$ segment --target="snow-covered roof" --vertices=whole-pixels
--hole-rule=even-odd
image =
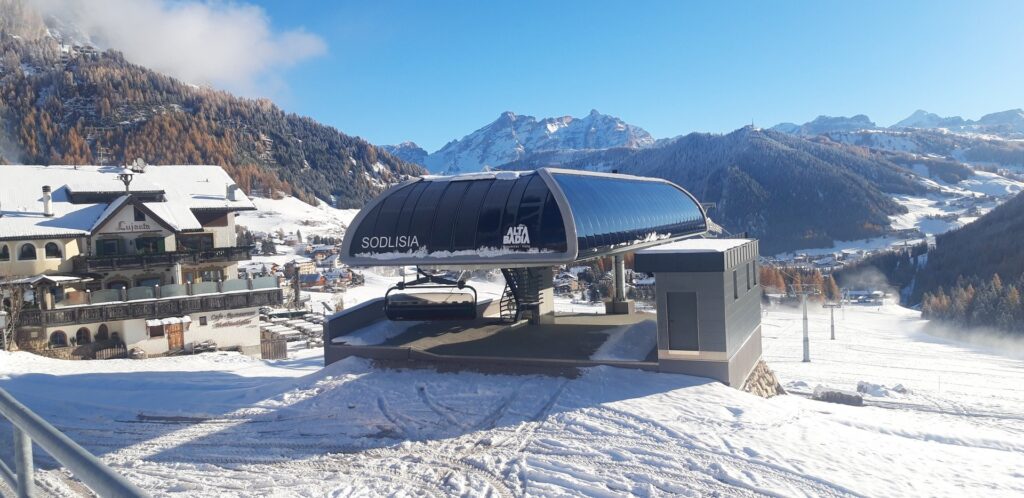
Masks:
[[[699,238],[695,239],[688,239],[652,247],[638,251],[637,254],[649,254],[670,252],[675,253],[721,253],[733,248],[741,246],[751,241],[751,239],[706,239]]]
[[[90,234],[98,221],[107,217],[123,205],[128,198],[122,195],[111,201],[109,197],[123,193],[124,187],[116,176],[124,171],[121,167],[103,166],[62,166],[10,165],[0,167],[0,177],[5,188],[0,191],[0,238],[14,239],[19,238],[76,237]],[[201,225],[193,214],[193,210],[254,210],[254,204],[240,191],[235,191],[234,200],[228,198],[228,187],[235,183],[220,166],[148,166],[143,173],[135,173],[130,186],[130,192],[151,194],[144,203],[155,215],[177,230],[200,230]],[[53,217],[43,215],[42,186],[51,186]],[[151,201],[153,194],[163,196],[166,202]]]

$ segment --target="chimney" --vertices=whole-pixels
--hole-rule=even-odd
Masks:
[[[55,215],[52,210],[52,204],[51,187],[48,185],[44,185],[42,188],[43,214],[47,217],[51,217]]]
[[[238,201],[236,192],[240,189],[236,184],[230,184],[226,186],[226,199],[230,201]]]

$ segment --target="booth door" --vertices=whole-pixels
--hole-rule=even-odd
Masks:
[[[168,348],[172,351],[182,349],[184,344],[183,329],[183,325],[179,323],[175,324],[170,324],[165,327],[165,330],[168,343]]]
[[[667,292],[669,345],[669,350],[699,351],[698,328],[698,305],[696,292]]]

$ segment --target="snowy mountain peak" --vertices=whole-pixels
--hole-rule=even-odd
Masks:
[[[1006,125],[1014,127],[1024,131],[1024,110],[1018,108],[1005,111],[988,114],[980,118],[976,123],[981,125],[992,126],[1001,126]]]
[[[428,154],[427,151],[420,147],[415,142],[408,141],[395,145],[383,145],[380,147],[403,161],[418,164],[422,164]]]
[[[538,152],[557,151],[569,154],[575,151],[602,149],[617,147],[637,148],[653,145],[655,140],[643,129],[626,123],[617,117],[602,114],[595,109],[584,117],[563,116],[539,119],[528,115],[518,115],[510,111],[503,112],[495,121],[458,140],[451,141],[439,150],[425,157],[421,163],[436,173],[472,172],[499,166]]]
[[[771,128],[772,130],[787,133],[807,136],[811,136],[840,131],[854,131],[864,129],[872,129],[876,128],[876,124],[865,115],[859,114],[851,117],[841,116],[834,117],[832,116],[821,115],[813,120],[802,125],[797,125],[793,123],[781,123]]]
[[[1024,134],[1024,110],[1018,108],[987,114],[976,120],[968,120],[959,116],[941,117],[936,114],[919,110],[889,128],[896,129],[914,128],[921,129],[946,129],[954,132],[973,133],[981,133],[999,135],[1008,138],[1021,138]]]
[[[944,128],[960,126],[964,125],[964,119],[958,116],[946,117],[941,117],[937,114],[918,109],[908,117],[891,126],[890,128]]]

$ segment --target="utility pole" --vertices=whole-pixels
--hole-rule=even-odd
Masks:
[[[802,318],[803,326],[803,362],[810,362],[809,341],[809,325],[807,304],[808,296],[812,294],[816,295],[822,292],[818,286],[811,284],[805,284],[795,285],[790,285],[794,292],[800,294],[801,300],[803,319]]]
[[[831,317],[831,340],[835,340],[835,308],[842,308],[842,302],[838,303],[826,303],[822,307],[830,309]]]
[[[803,291],[802,295],[803,320],[802,318],[803,326],[803,362],[810,362],[809,343],[809,329],[807,305],[807,293]]]

